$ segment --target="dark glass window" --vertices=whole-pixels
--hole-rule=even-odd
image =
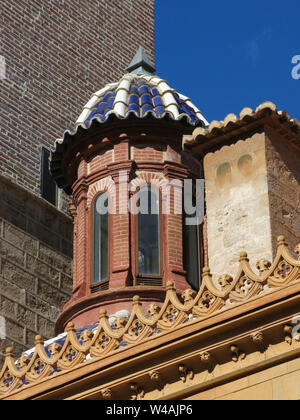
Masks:
[[[143,276],[159,276],[161,272],[160,261],[160,214],[159,191],[152,187],[142,187],[138,193],[137,205],[139,209],[139,214],[137,215],[138,221],[138,275]]]
[[[191,219],[196,218],[196,211],[195,214],[184,218],[183,234],[184,238],[183,244],[184,258],[184,267],[187,272],[187,280],[191,286],[194,290],[198,290],[201,284],[201,245],[202,235],[200,235],[202,229],[202,225],[194,224],[188,224]]]
[[[41,150],[41,160],[40,183],[40,192],[42,197],[53,205],[57,205],[57,187],[55,182],[50,172],[49,167],[49,163],[50,151],[43,147]]]
[[[107,280],[108,276],[108,252],[109,248],[108,244],[109,240],[108,235],[108,203],[109,199],[107,194],[103,193],[96,199],[94,203],[93,216],[93,229],[94,233],[93,242],[93,257],[94,261],[93,268],[94,266],[93,281],[94,284]]]

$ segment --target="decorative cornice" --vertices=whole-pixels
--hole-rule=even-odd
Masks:
[[[243,136],[248,132],[256,129],[261,126],[268,125],[269,127],[279,131],[287,140],[299,147],[300,141],[300,123],[298,119],[292,119],[287,111],[282,110],[278,110],[275,104],[271,102],[264,102],[254,110],[248,107],[243,108],[239,117],[232,113],[227,115],[224,121],[212,121],[207,128],[199,127],[194,130],[192,135],[183,136],[182,148],[186,150],[190,150],[194,155],[202,155],[218,147],[222,143],[226,143],[229,139]]]
[[[191,291],[182,292],[182,301],[178,296],[172,282],[168,282],[165,301],[161,308],[150,306],[146,316],[142,310],[139,296],[133,297],[133,308],[130,318],[127,322],[121,319],[111,327],[105,310],[100,311],[99,325],[95,334],[85,330],[78,340],[73,322],[68,324],[65,342],[62,347],[54,342],[48,349],[50,356],[46,353],[43,342],[40,336],[36,336],[36,344],[34,353],[31,357],[23,356],[15,362],[11,348],[7,348],[5,362],[0,374],[0,398],[4,398],[13,392],[54,376],[58,373],[67,372],[80,366],[89,359],[100,360],[108,355],[116,354],[127,346],[134,346],[142,343],[146,344],[150,337],[153,344],[153,341],[169,334],[173,335],[177,331],[182,331],[215,315],[235,309],[235,317],[243,314],[242,304],[251,303],[251,308],[265,307],[266,296],[270,305],[273,299],[270,295],[282,292],[282,296],[288,297],[288,288],[299,286],[300,280],[300,258],[296,259],[289,251],[282,235],[278,239],[278,250],[274,262],[267,268],[257,274],[252,271],[246,253],[241,253],[240,264],[237,274],[235,278],[221,276],[217,286],[213,283],[209,268],[203,269],[203,281],[200,289],[196,295]],[[231,353],[233,361],[237,362],[245,359],[245,352],[239,347],[238,343],[232,343],[228,349]],[[193,371],[187,366],[180,364],[178,369],[183,381],[187,380],[193,375]],[[287,324],[283,327],[282,335],[286,342],[290,343],[293,339],[291,326]],[[133,398],[142,398],[143,390],[133,384],[131,389]],[[252,336],[252,341],[261,344],[264,336],[259,332]],[[205,361],[210,359],[209,355],[202,356]],[[298,253],[299,247],[294,250]]]

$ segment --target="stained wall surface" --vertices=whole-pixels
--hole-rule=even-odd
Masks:
[[[266,141],[264,133],[256,133],[248,138],[240,140],[229,146],[225,146],[214,153],[210,153],[204,157],[204,166],[206,189],[207,223],[208,253],[209,263],[212,273],[216,276],[226,274],[235,275],[239,262],[240,251],[247,251],[250,261],[256,261],[262,257],[272,261],[271,223],[266,154]]]

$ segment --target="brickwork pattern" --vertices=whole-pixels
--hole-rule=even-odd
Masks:
[[[146,145],[139,146],[137,145],[132,148],[132,159],[133,159],[137,162],[163,162],[164,153],[163,152],[163,147],[154,147],[153,145],[145,146]]]
[[[4,57],[6,66],[5,78],[0,80],[1,126],[1,171],[32,191],[39,194],[40,146],[50,147],[56,138],[61,137],[65,129],[75,122],[88,98],[107,83],[116,81],[121,77],[140,44],[144,47],[150,59],[154,62],[154,0],[97,0],[93,1],[81,0],[64,1],[60,0],[21,0],[17,2],[3,0],[0,21],[0,56]]]

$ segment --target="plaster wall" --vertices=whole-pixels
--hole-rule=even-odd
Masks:
[[[266,155],[266,139],[264,133],[256,133],[247,138],[240,140],[213,153],[206,155],[204,159],[204,166],[206,189],[207,225],[208,253],[209,265],[214,276],[225,274],[235,275],[238,267],[239,253],[246,250],[251,261],[256,261],[261,258],[272,259],[271,227]]]

